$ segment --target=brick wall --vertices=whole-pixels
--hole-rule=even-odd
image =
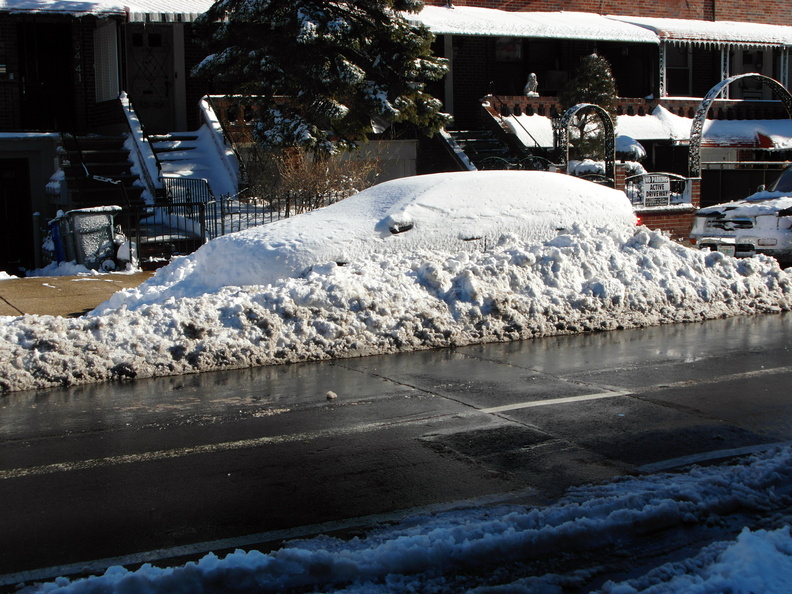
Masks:
[[[683,211],[677,210],[665,210],[657,209],[637,210],[636,213],[641,223],[650,228],[665,231],[675,240],[684,240],[688,239],[693,223],[696,211],[701,207],[701,182],[700,178],[690,179],[691,187],[691,207]]]
[[[656,0],[638,0],[628,3],[615,0],[453,0],[454,6],[472,6],[513,11],[575,11],[605,14],[626,15],[704,20],[721,20],[792,25],[792,3],[785,0],[665,0],[660,2]],[[446,4],[445,0],[425,0],[425,4],[442,6]]]
[[[96,25],[96,20],[93,16],[72,20],[72,55],[73,83],[74,87],[73,96],[74,119],[73,124],[75,132],[85,132],[87,128],[95,125],[95,119],[98,115],[95,109],[95,75],[94,68],[93,35]]]
[[[480,99],[487,94],[493,77],[494,65],[492,61],[494,56],[494,40],[486,37],[454,37],[454,62],[457,66],[454,75],[455,120],[464,127],[476,127],[480,117]]]
[[[6,73],[0,73],[0,129],[5,131],[18,130],[20,126],[19,115],[19,82],[16,76],[18,72],[18,59],[16,39],[16,26],[8,14],[0,14],[0,64],[6,65]]]
[[[212,93],[211,84],[204,79],[200,79],[191,75],[191,70],[206,57],[208,53],[201,45],[196,37],[193,24],[185,24],[184,29],[186,84],[186,104],[188,123],[188,129],[196,129],[200,125],[198,104],[202,96]]]
[[[689,207],[681,209],[677,206],[668,209],[658,208],[636,209],[636,215],[639,219],[640,223],[651,229],[666,231],[673,240],[684,240],[688,238],[693,224],[695,213],[700,208],[700,199],[701,179],[691,179],[690,183],[691,203]],[[626,170],[623,164],[617,163],[615,169],[615,185],[616,189],[624,190],[626,185]]]
[[[695,211],[692,209],[686,212],[670,211],[637,211],[636,214],[642,224],[651,229],[664,231],[668,233],[672,240],[684,240],[688,238],[694,221]]]

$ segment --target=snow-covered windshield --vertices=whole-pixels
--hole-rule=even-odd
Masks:
[[[792,167],[786,169],[776,181],[771,185],[770,190],[778,192],[792,192]]]

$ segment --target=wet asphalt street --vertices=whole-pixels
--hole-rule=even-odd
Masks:
[[[625,474],[654,472],[723,458],[792,439],[792,315],[763,316],[404,354],[23,393],[0,396],[0,575],[0,585],[119,562],[151,561],[264,543],[325,531],[362,529],[374,522],[464,502],[517,501],[538,505],[555,499],[568,487]]]

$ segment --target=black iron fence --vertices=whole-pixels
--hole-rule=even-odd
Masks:
[[[300,191],[284,192],[261,197],[227,196],[214,197],[204,180],[167,181],[165,196],[154,205],[126,208],[115,218],[126,236],[136,244],[140,261],[167,259],[175,255],[189,254],[208,241],[220,236],[262,225],[334,203],[344,198],[347,194],[336,192],[324,192],[320,193]]]

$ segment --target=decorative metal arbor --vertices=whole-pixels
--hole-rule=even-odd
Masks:
[[[701,147],[703,127],[708,112],[715,99],[733,82],[747,78],[752,78],[769,87],[784,105],[791,120],[792,118],[792,94],[779,82],[762,74],[754,73],[747,73],[729,77],[712,87],[699,105],[695,114],[691,128],[689,144],[689,178],[700,178],[701,172],[700,151]]]
[[[612,180],[615,176],[615,135],[613,122],[608,112],[596,104],[582,103],[569,108],[558,121],[553,124],[556,140],[556,146],[564,164],[569,165],[569,129],[572,124],[573,118],[592,114],[597,116],[602,123],[605,135],[604,142],[605,166],[605,176]]]

